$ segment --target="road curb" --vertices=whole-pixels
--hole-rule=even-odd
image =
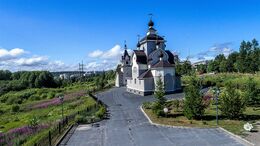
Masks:
[[[141,105],[140,108],[140,109],[145,116],[148,120],[151,125],[165,127],[177,128],[188,129],[195,128],[197,127],[191,127],[179,126],[175,126],[160,124],[156,123],[152,122],[152,121],[149,117],[144,111]]]
[[[232,133],[225,129],[221,127],[219,127],[217,128],[223,131],[235,139],[244,144],[248,146],[255,146],[255,144],[254,144],[251,142],[250,142],[247,140],[239,136]]]
[[[71,130],[74,125],[74,124],[70,125],[69,127],[58,140],[55,145],[56,146],[60,145],[63,140],[67,135],[69,132],[70,130],[71,132]]]
[[[239,136],[232,133],[221,127],[219,127],[214,129],[218,129],[224,132],[237,141],[243,144],[243,145],[250,146],[254,146],[256,145]],[[144,111],[142,107],[142,106],[141,104],[140,109],[144,115],[148,120],[151,125],[164,127],[179,128],[186,129],[195,128],[197,127],[191,127],[179,126],[175,126],[160,124],[152,122],[152,121],[149,117]]]

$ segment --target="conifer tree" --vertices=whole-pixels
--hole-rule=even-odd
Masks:
[[[205,107],[203,103],[203,99],[201,94],[200,92],[200,88],[198,79],[196,77],[192,77],[189,82],[189,85],[185,88],[185,92],[184,109],[184,115],[189,119],[198,119],[202,117],[204,115]]]

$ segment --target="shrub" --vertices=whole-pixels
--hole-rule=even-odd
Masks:
[[[54,92],[51,92],[47,93],[47,98],[50,99],[54,98],[55,97],[55,93]]]
[[[221,96],[220,101],[220,109],[223,115],[228,117],[230,119],[234,119],[238,118],[242,115],[244,110],[245,110],[246,101],[242,98],[241,94],[229,84],[224,92]]]
[[[176,100],[173,100],[173,104],[176,109],[176,111],[178,111],[180,106],[180,102],[177,98]]]
[[[143,108],[147,109],[151,109],[152,107],[152,103],[150,102],[144,102],[143,104]]]
[[[20,108],[20,106],[18,105],[13,105],[11,109],[13,113],[14,112],[19,112]]]
[[[22,103],[22,99],[20,98],[18,98],[20,97],[16,95],[18,94],[10,94],[6,97],[8,97],[6,101],[6,103],[10,105],[13,104],[21,104]]]
[[[29,119],[29,123],[28,123],[31,128],[36,128],[39,124],[40,121],[38,117],[34,116],[33,116]]]
[[[41,96],[33,95],[31,96],[30,96],[29,100],[33,101],[42,99],[39,97]]]
[[[4,110],[0,109],[0,114],[3,114],[4,112]]]
[[[95,116],[101,119],[102,118],[103,118],[106,112],[106,110],[103,106],[99,108],[99,109],[95,114]]]
[[[80,123],[86,122],[85,121],[85,120],[83,116],[81,115],[76,115],[75,118],[75,122]]]
[[[162,105],[158,102],[154,102],[152,105],[152,109],[153,113],[157,115],[157,117],[163,116],[162,111],[163,113],[163,105]]]
[[[259,105],[260,103],[260,89],[257,88],[257,83],[251,78],[249,78],[246,84],[245,95],[246,101],[247,99],[247,104],[252,105]]]

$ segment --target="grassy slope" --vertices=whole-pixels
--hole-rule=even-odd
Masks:
[[[61,110],[62,106],[61,105],[57,105],[55,106],[51,106],[47,108],[31,110],[32,111],[13,113],[9,112],[5,112],[7,113],[1,115],[0,120],[0,124],[2,128],[0,130],[4,132],[5,132],[13,128],[20,127],[26,125],[28,125],[29,120],[33,115],[37,116],[40,120],[40,122],[50,122],[58,120],[56,119],[61,119]],[[79,105],[75,108],[71,108],[70,105],[71,105],[70,101],[64,103],[64,115],[68,115],[74,113],[87,107],[91,105],[95,104],[95,102],[92,98],[88,97],[82,97],[83,101],[82,104]]]

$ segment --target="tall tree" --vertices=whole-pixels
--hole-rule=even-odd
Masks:
[[[196,77],[192,77],[189,82],[189,85],[185,88],[184,92],[185,91],[184,109],[184,115],[189,119],[197,119],[201,118],[204,114],[205,110],[205,107],[203,103],[203,98],[201,93],[200,92],[200,85],[199,81]]]
[[[219,71],[222,72],[227,72],[227,61],[228,60],[224,59],[220,62],[219,67]]]
[[[227,59],[227,71],[230,72],[237,72],[236,63],[237,59],[239,54],[237,52],[233,52],[230,54],[229,55]]]

